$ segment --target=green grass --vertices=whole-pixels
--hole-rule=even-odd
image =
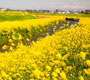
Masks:
[[[0,10],[0,22],[3,21],[8,21],[21,20],[34,19],[36,18],[30,14],[31,13],[25,12],[21,12],[11,11],[7,11],[1,12]]]

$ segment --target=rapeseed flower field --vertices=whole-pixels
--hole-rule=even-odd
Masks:
[[[21,40],[24,38],[22,34],[23,30],[27,29],[29,31],[28,35],[31,37],[25,37],[28,42],[33,34],[29,33],[32,32],[32,27],[36,28],[33,30],[35,34],[35,30],[41,28],[42,26],[42,33],[45,29],[49,29],[50,28],[45,26],[48,26],[48,24],[52,24],[50,27],[56,25],[57,23],[58,25],[60,21],[65,21],[65,17],[63,16],[50,16],[50,18],[35,19],[31,20],[19,21],[10,21],[1,22],[0,25],[0,30],[5,36],[5,34],[6,33],[8,38],[9,43],[11,44],[9,52],[5,51],[4,53],[0,53],[0,80],[90,80],[90,18],[88,17],[78,17],[79,21],[77,25],[71,25],[70,29],[65,29],[56,31],[51,37],[48,33],[47,36],[45,38],[41,38],[37,41],[35,42],[33,41],[31,45],[27,46],[22,44],[22,42]],[[16,38],[17,39],[20,41],[17,43],[16,49],[13,49],[13,47],[11,47],[16,45],[15,42]],[[2,49],[4,49],[8,47],[8,45],[4,44],[6,45],[3,45]],[[14,35],[17,33],[18,35],[18,37]],[[5,33],[4,32],[3,30],[7,31],[7,33],[5,31]],[[69,23],[68,21],[67,26]],[[74,18],[76,17],[71,17]],[[21,28],[21,32],[20,30]],[[11,38],[10,36],[11,34]]]

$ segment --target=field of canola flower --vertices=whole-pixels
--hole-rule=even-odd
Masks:
[[[43,38],[40,39],[40,40],[38,40],[37,42],[34,42],[34,40],[30,46],[26,46],[22,44],[21,42],[20,43],[18,43],[17,50],[13,50],[12,47],[11,48],[12,51],[8,52],[7,51],[3,53],[0,53],[0,80],[90,80],[90,18],[88,17],[87,18],[83,18],[83,17],[78,17],[79,18],[79,22],[78,25],[74,25],[78,27],[71,27],[71,29],[63,30],[62,31],[57,31],[57,32],[55,32],[56,33],[51,36],[47,34],[47,37]],[[17,25],[19,25],[19,28],[23,29],[23,28],[26,28],[30,30],[31,27],[30,28],[28,28],[28,25],[32,24],[37,27],[38,22],[40,25],[47,25],[49,23],[56,20],[63,20],[64,21],[65,20],[65,17],[62,17],[60,16],[61,18],[57,19],[57,17],[54,19],[54,18],[50,18],[50,19],[37,19],[37,21],[33,20],[28,21],[26,20],[26,22],[25,21],[21,23],[21,22],[15,21],[15,23],[17,23],[17,24],[15,24],[16,26],[14,26],[12,27],[10,26],[11,25],[11,23],[14,23],[14,22],[8,22],[6,21],[6,23],[5,22],[2,22],[0,23],[1,26],[5,26],[5,30],[8,31],[9,34],[12,31],[13,33],[17,33],[17,32],[13,32],[14,29],[13,28],[18,29],[18,26]],[[9,40],[12,45],[12,46],[14,45],[14,41],[16,39],[16,37],[12,37],[12,39]],[[18,37],[21,40],[22,39],[21,36]],[[2,27],[1,27],[1,30],[0,31],[4,30],[2,29]],[[4,23],[5,25],[1,25],[2,24]],[[21,26],[22,23],[24,26]],[[4,49],[6,46],[4,45]],[[8,27],[6,26],[5,25],[8,25]],[[27,38],[27,40],[30,38]],[[44,20],[46,21],[44,22]],[[40,21],[42,22],[40,23]],[[45,28],[46,29],[46,27]]]

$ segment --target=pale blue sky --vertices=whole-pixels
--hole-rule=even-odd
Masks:
[[[3,7],[6,8],[23,9],[55,9],[60,8],[61,9],[65,8],[70,9],[70,8],[77,9],[75,8],[82,9],[83,8],[90,9],[90,0],[0,0],[0,7],[3,8]]]

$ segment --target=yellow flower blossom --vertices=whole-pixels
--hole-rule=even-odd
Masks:
[[[9,46],[5,45],[1,48],[3,49],[7,49],[8,47]]]
[[[58,75],[56,72],[53,72],[52,74],[52,78],[53,76],[54,78],[59,76]]]
[[[82,52],[81,51],[80,56],[83,60],[85,60],[86,54],[87,53]]]
[[[60,74],[60,76],[63,78],[61,79],[67,80],[66,75],[64,71],[63,70]]]
[[[25,39],[28,41],[30,41],[30,39],[28,38]]]
[[[80,75],[79,80],[83,80],[85,79],[81,76]]]
[[[85,64],[86,62],[86,65],[90,66],[90,60],[86,60]]]
[[[51,71],[51,67],[50,66],[46,66],[46,70],[49,71]]]
[[[63,60],[67,60],[68,56],[69,58],[70,53],[67,54],[62,57]]]
[[[84,70],[85,74],[90,75],[90,69],[84,69],[83,72]]]
[[[11,45],[10,48],[11,52],[13,49],[13,47]]]
[[[1,75],[3,78],[7,78],[9,76],[3,71],[2,70]]]
[[[22,35],[19,35],[18,40],[22,40]]]
[[[15,46],[15,43],[11,43],[11,46]]]
[[[63,56],[59,53],[57,53],[56,56],[57,59],[61,59],[62,57]]]

